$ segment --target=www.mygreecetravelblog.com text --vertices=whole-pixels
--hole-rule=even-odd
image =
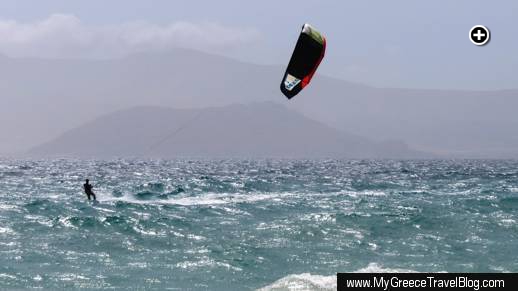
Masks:
[[[518,287],[518,274],[480,273],[403,273],[337,273],[337,290],[382,290],[386,291],[393,290],[423,289],[443,289],[466,290],[472,290],[476,291],[483,290],[496,290],[500,289]]]

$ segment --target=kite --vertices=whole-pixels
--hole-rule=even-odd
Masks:
[[[322,60],[324,56],[326,47],[326,41],[325,37],[309,24],[304,24],[283,78],[280,87],[281,91],[288,99],[292,98],[308,85]]]

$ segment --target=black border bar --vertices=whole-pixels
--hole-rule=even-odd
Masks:
[[[518,290],[518,273],[337,273],[337,290],[381,290],[385,291],[400,290],[468,290],[472,291],[487,290]]]

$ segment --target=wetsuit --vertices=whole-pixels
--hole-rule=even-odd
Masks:
[[[93,186],[91,184],[87,183],[86,183],[82,186],[84,186],[84,190],[87,195],[88,199],[91,200],[91,196],[93,196],[93,199],[96,200],[96,197],[92,190]]]

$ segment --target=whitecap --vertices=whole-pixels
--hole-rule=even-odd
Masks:
[[[108,198],[102,199],[103,202],[114,201],[123,201],[138,204],[168,204],[186,206],[219,205],[241,203],[252,203],[260,201],[281,201],[287,197],[291,197],[295,194],[287,193],[278,193],[266,194],[256,193],[258,194],[250,193],[245,194],[239,193],[208,193],[198,196],[186,196],[167,199],[145,200],[141,200],[128,196]]]
[[[365,237],[364,236],[359,230],[352,229],[350,228],[348,228],[342,231],[342,232],[346,234],[350,234],[354,236],[356,239],[361,240]]]
[[[7,227],[0,227],[0,234],[13,234],[14,232],[11,228]]]
[[[367,267],[361,268],[353,272],[356,273],[419,273],[416,271],[407,269],[393,268],[386,268],[377,264],[378,263],[369,263]]]
[[[368,245],[369,245],[369,249],[373,251],[377,250],[378,249],[378,245],[375,243],[373,243],[369,242]]]
[[[510,227],[516,225],[516,221],[515,219],[507,218],[505,219],[501,219],[500,223],[498,224],[504,227]]]
[[[269,285],[262,288],[258,289],[258,291],[265,291],[276,290],[274,291],[288,290],[292,291],[297,290],[316,290],[320,291],[329,290],[337,290],[337,284],[336,275],[329,276],[317,275],[313,275],[309,273],[304,273],[302,274],[295,274],[289,275],[280,279]]]
[[[198,261],[186,261],[175,264],[177,265],[175,266],[179,268],[193,270],[206,267],[221,267],[231,270],[229,269],[236,271],[242,271],[242,269],[238,267],[236,267],[224,262],[220,262],[213,259],[207,257],[203,257]]]

